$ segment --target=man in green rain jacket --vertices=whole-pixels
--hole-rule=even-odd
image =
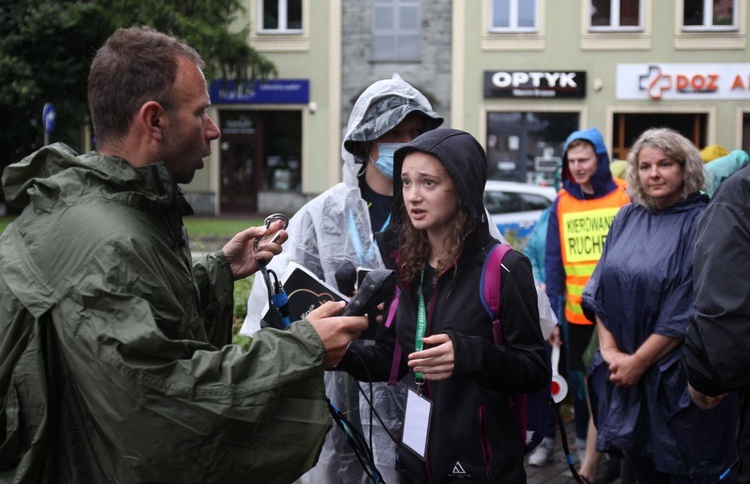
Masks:
[[[210,152],[210,143],[221,133],[204,111],[209,103],[200,56],[186,44],[145,27],[117,31],[97,53],[89,75],[89,101],[97,142],[97,152],[79,156],[61,144],[46,147],[4,170],[3,185],[8,202],[25,209],[0,237],[0,483],[19,482],[164,482],[187,483],[236,482],[291,482],[313,465],[330,424],[323,387],[323,370],[341,360],[347,344],[368,324],[365,317],[334,317],[343,306],[326,304],[286,331],[264,330],[257,333],[248,351],[230,344],[234,280],[248,276],[282,250],[278,242],[254,241],[281,228],[252,227],[235,236],[219,253],[192,262],[181,216],[191,212],[176,183],[188,183]]]

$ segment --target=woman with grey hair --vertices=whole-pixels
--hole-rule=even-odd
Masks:
[[[704,185],[703,165],[698,149],[688,140],[672,129],[658,128],[645,131],[634,144],[628,157],[627,178],[631,203],[620,210],[611,224],[601,258],[584,292],[583,307],[596,318],[600,345],[591,363],[589,380],[591,400],[598,428],[597,451],[623,452],[630,460],[638,482],[712,482],[737,458],[734,443],[737,401],[735,396],[728,398],[713,410],[703,411],[691,402],[684,372],[680,364],[680,350],[693,308],[693,250],[698,220],[706,207],[709,199],[699,191]]]

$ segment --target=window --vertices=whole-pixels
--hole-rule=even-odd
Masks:
[[[652,4],[658,1],[662,4],[667,3],[662,0],[581,0],[581,48],[585,50],[602,51],[638,50],[647,51],[651,50],[652,39],[653,11]]]
[[[684,30],[701,30],[705,29],[720,30],[735,29],[737,25],[736,19],[737,11],[737,0],[684,0],[683,16],[682,23]]]
[[[570,133],[579,129],[580,114],[576,112],[487,112],[487,137],[488,179],[552,185],[554,181],[554,173],[560,162],[565,140]]]
[[[537,0],[492,0],[491,7],[491,20],[490,31],[537,31],[537,26],[536,18],[537,4]]]
[[[298,110],[222,110],[219,114],[220,126],[222,133],[220,160],[220,209],[221,213],[238,212],[250,213],[258,211],[260,207],[258,198],[261,193],[278,192],[286,194],[301,192],[302,128],[302,112]]]
[[[590,27],[592,31],[599,30],[640,30],[642,27],[642,9],[641,0],[590,0]]]
[[[498,214],[518,212],[522,210],[522,201],[518,193],[509,193],[501,191],[488,190],[484,192],[483,199],[487,211],[491,214]]]
[[[646,130],[656,126],[674,129],[693,142],[695,146],[702,147],[706,145],[708,121],[707,113],[643,112],[626,113],[614,112],[613,120],[612,160],[625,160],[633,142]]]
[[[372,61],[420,61],[421,21],[421,2],[417,0],[373,0]]]
[[[748,0],[682,0],[676,3],[675,14],[675,48],[687,50],[744,50],[747,46]]]
[[[549,199],[544,197],[540,195],[524,193],[525,194],[520,194],[524,201],[524,205],[527,210],[543,210],[550,206],[552,203]]]
[[[508,191],[504,191],[502,186],[496,187],[493,185],[488,185],[483,194],[483,202],[488,212],[492,215],[528,211],[543,210],[547,208],[552,204],[552,200],[539,194]]]
[[[272,33],[301,33],[302,29],[302,0],[262,0],[259,4],[260,6],[261,32]]]
[[[540,51],[545,49],[546,41],[545,35],[547,0],[481,0],[482,12],[481,25],[485,26],[481,38],[481,47],[483,51]],[[549,0],[551,2],[560,0]],[[589,0],[579,0],[584,2]]]

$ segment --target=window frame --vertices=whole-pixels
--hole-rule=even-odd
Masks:
[[[382,2],[372,1],[372,6],[370,58],[372,62],[416,62],[421,61],[422,53],[422,29],[423,11],[422,2],[419,0],[387,0]],[[413,56],[405,56],[396,50],[391,56],[384,56],[376,52],[375,39],[380,38],[398,39],[414,35],[417,37],[417,53]],[[377,29],[375,25],[376,20],[375,9],[384,7],[389,5],[392,14],[395,14],[395,25],[390,29]],[[416,22],[417,26],[412,30],[404,29],[398,25],[401,13],[401,8],[407,6],[416,7],[417,17]],[[378,32],[391,32],[388,34],[383,34]]]
[[[507,136],[511,133],[492,130],[490,116],[496,114],[503,116],[521,114],[525,116],[530,113],[535,114],[556,114],[577,117],[576,129],[581,129],[580,126],[587,126],[589,117],[586,103],[574,106],[562,100],[550,101],[543,106],[539,105],[537,100],[529,102],[519,98],[517,103],[508,103],[506,99],[500,98],[493,99],[486,99],[480,110],[480,116],[484,121],[480,127],[479,135],[485,142],[489,167],[498,161],[496,143],[490,140],[489,135],[502,136]],[[533,161],[526,158],[519,158],[522,149],[520,144],[516,146],[507,148],[513,153],[503,157],[504,159],[515,162],[519,167],[525,163],[527,167]],[[490,168],[488,172],[488,180],[495,180],[528,183],[530,179],[521,179],[515,176],[503,176]],[[564,146],[564,135],[560,140],[553,143],[559,143],[561,153]],[[534,169],[525,172],[535,174],[535,178],[541,172]],[[527,154],[533,154],[533,150],[529,150]],[[550,176],[549,183],[553,182]]]
[[[682,32],[733,32],[739,30],[739,0],[731,0],[733,5],[733,16],[731,25],[707,25],[708,20],[709,21],[713,22],[713,14],[712,10],[713,4],[713,0],[702,0],[703,4],[703,14],[704,18],[703,25],[684,25],[684,18],[685,0],[681,0],[682,6],[682,16],[680,19],[680,24]]]
[[[740,50],[746,48],[748,15],[748,0],[738,0],[735,5],[737,18],[735,27],[730,29],[712,29],[692,28],[688,30],[683,28],[684,14],[684,1],[676,2],[674,22],[674,46],[676,50]]]
[[[520,2],[524,2],[529,0],[508,0],[509,4],[509,8],[508,17],[511,24],[507,27],[499,27],[494,25],[495,0],[489,0],[488,33],[513,33],[517,32],[526,33],[534,33],[539,32],[539,0],[532,0],[534,3],[534,13],[533,26],[529,27],[519,27],[518,24],[519,17],[518,6]]]
[[[305,16],[304,12],[305,4],[304,0],[299,0],[302,11],[301,20],[302,28],[298,29],[293,29],[287,28],[288,18],[288,2],[291,0],[275,0],[278,5],[279,16],[278,20],[279,28],[273,29],[265,28],[264,21],[264,0],[258,0],[258,34],[291,35],[298,35],[304,33],[305,23]]]
[[[593,33],[606,32],[641,32],[645,30],[644,21],[645,23],[645,9],[644,0],[633,0],[638,2],[639,7],[638,26],[620,26],[620,6],[621,2],[629,0],[610,0],[610,25],[606,26],[592,26],[593,0],[587,0],[587,17],[588,31]],[[616,19],[617,25],[614,24]]]

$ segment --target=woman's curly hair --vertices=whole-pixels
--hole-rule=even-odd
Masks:
[[[430,247],[426,231],[415,229],[409,217],[405,205],[399,208],[402,222],[401,237],[400,241],[399,274],[402,280],[412,281],[423,269],[429,263],[430,253]],[[441,275],[450,269],[456,267],[456,262],[462,250],[464,237],[471,229],[471,220],[468,209],[463,199],[459,197],[458,204],[458,212],[456,216],[450,223],[447,233],[445,246],[449,248],[447,252],[440,256],[436,270],[437,275]]]
[[[633,145],[627,157],[627,192],[633,202],[643,205],[653,210],[658,210],[657,204],[645,191],[639,177],[639,156],[642,149],[647,146],[663,150],[666,155],[682,167],[683,177],[682,199],[699,190],[705,188],[705,177],[702,159],[698,150],[693,143],[679,133],[669,128],[652,128],[642,133]]]

